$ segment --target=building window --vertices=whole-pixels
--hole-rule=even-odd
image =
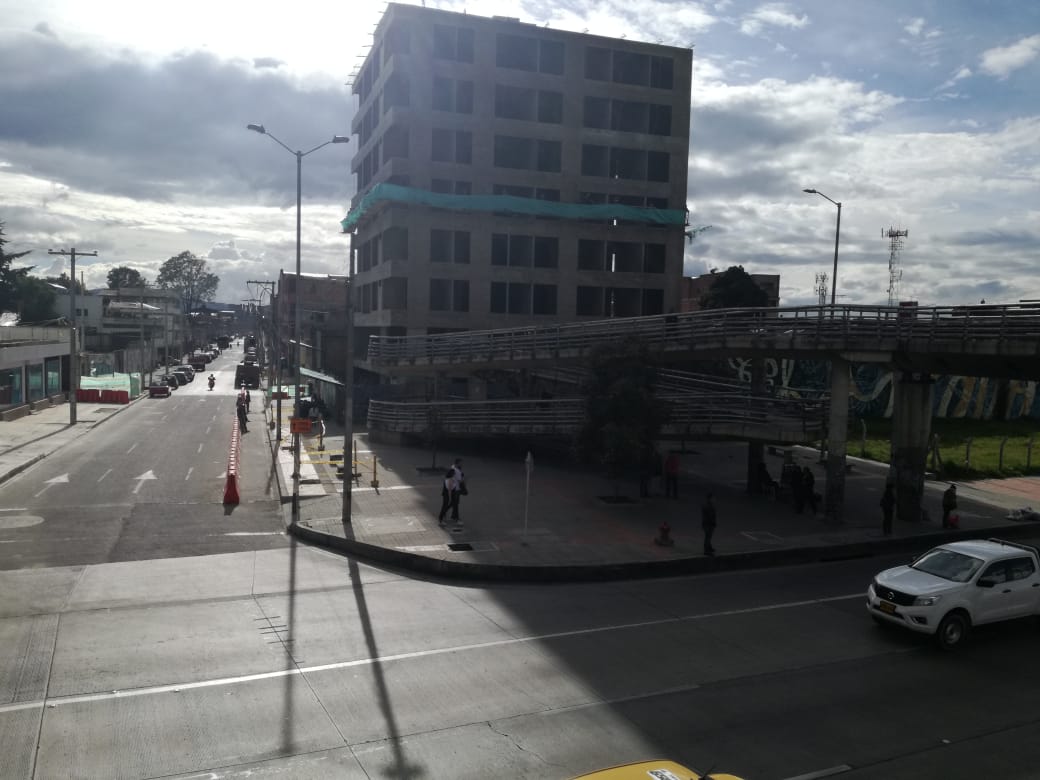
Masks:
[[[554,75],[564,75],[565,50],[563,42],[544,40],[539,40],[539,72]]]
[[[651,243],[644,245],[644,258],[643,269],[645,273],[663,274],[665,272],[666,258],[666,248],[664,244]]]
[[[495,114],[496,118],[523,120],[533,120],[535,116],[535,101],[536,91],[533,89],[496,84],[495,91]]]
[[[383,252],[386,262],[401,261],[408,261],[408,229],[404,227],[389,227],[383,234]]]
[[[609,297],[609,317],[630,317],[641,316],[642,290],[635,288],[611,288],[608,293]]]
[[[496,36],[496,65],[500,67],[536,72],[538,67],[538,39],[501,33]]]
[[[382,96],[383,110],[384,113],[395,107],[406,107],[410,105],[410,86],[408,81],[402,74],[396,73],[389,76],[384,87]]]
[[[454,231],[439,229],[431,229],[430,236],[430,261],[435,263],[439,262],[443,263],[452,262],[459,264],[468,264],[470,260],[470,233],[465,231]]]
[[[527,235],[511,235],[496,233],[492,235],[491,265],[522,267],[530,267],[534,264],[534,253],[535,241],[534,237]],[[548,254],[552,249],[544,249]]]
[[[533,146],[533,139],[496,135],[494,141],[494,167],[517,169],[528,169],[532,168]]]
[[[669,180],[669,156],[667,152],[655,151],[649,151],[647,154],[647,165],[646,180],[656,182],[663,182],[667,183]]]
[[[588,144],[583,144],[582,149],[581,174],[585,176],[598,176],[603,177],[608,176],[608,172],[609,148],[605,146]]]
[[[576,314],[582,316],[595,316],[602,317],[604,314],[603,295],[603,289],[598,287],[578,286],[576,292]]]
[[[472,81],[455,80],[441,77],[434,77],[433,83],[432,102],[433,109],[464,114],[472,114],[474,89]]]
[[[563,120],[563,96],[561,92],[549,91],[538,91],[538,121],[543,123],[562,124]]]
[[[594,129],[610,129],[610,100],[607,98],[593,97],[585,96],[583,102],[583,127]]]
[[[383,136],[382,143],[382,153],[384,164],[394,157],[406,159],[409,157],[409,134],[407,128],[399,126],[395,126],[387,129]]]
[[[592,46],[586,48],[585,53],[585,78],[600,81],[610,81],[611,50]]]
[[[538,236],[534,238],[533,257],[533,265],[537,268],[558,268],[559,244],[557,237]]]
[[[534,284],[532,295],[532,313],[536,315],[556,315],[557,311],[557,287],[554,285],[540,284]]]
[[[559,173],[562,169],[562,145],[560,141],[537,140],[537,151],[536,170],[543,172],[550,172]]]
[[[503,282],[492,282],[490,293],[490,313],[506,313],[507,291],[507,283]]]
[[[658,88],[670,90],[674,88],[674,61],[670,58],[653,56],[655,57],[651,57],[650,70],[650,86],[654,88]]]
[[[466,164],[472,163],[472,133],[468,131],[434,128],[432,132],[431,159],[436,162],[450,162]]]
[[[649,83],[650,65],[650,57],[646,55],[614,49],[612,61],[612,82],[640,86],[645,86]]]
[[[610,170],[613,177],[621,179],[642,181],[646,179],[646,150],[612,147],[610,151]]]
[[[578,270],[585,271],[602,271],[604,268],[605,246],[605,242],[587,239],[579,239],[578,246]]]
[[[410,52],[410,30],[405,23],[398,21],[390,25],[384,38],[383,43],[384,47],[383,54],[383,61],[386,62],[393,54],[406,54]]]
[[[467,63],[472,63],[474,59],[474,30],[470,28],[460,28],[444,25],[434,25],[433,36],[433,57]]]
[[[671,106],[667,105],[649,104],[649,120],[648,131],[650,134],[662,136],[670,136],[672,132],[671,128],[672,122],[672,111]]]
[[[430,311],[444,311],[469,312],[469,280],[430,279],[430,292],[429,307]]]
[[[611,107],[611,126],[613,130],[637,133],[646,133],[648,128],[648,117],[649,111],[648,104],[636,101],[613,100]]]
[[[642,316],[650,316],[664,313],[664,293],[663,289],[643,289],[642,313],[641,311]]]
[[[490,307],[491,313],[526,314],[532,314],[532,285],[524,283],[500,282],[491,282]],[[555,310],[555,288],[548,285],[538,285],[538,287],[551,287],[552,293],[542,292],[542,306],[547,309],[551,307]],[[545,313],[556,313],[547,311]]]

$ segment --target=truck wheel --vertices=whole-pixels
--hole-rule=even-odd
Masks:
[[[936,638],[941,648],[948,650],[952,649],[962,643],[968,634],[969,624],[965,616],[958,613],[950,613],[945,616],[940,623],[936,634]]]

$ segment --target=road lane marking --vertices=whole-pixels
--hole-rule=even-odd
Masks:
[[[28,508],[0,508],[0,512],[23,512],[28,511]]]
[[[197,454],[200,453],[201,453],[203,447],[203,443],[199,443],[198,447],[197,448]]]
[[[853,768],[848,765],[839,765],[830,768],[790,777],[784,780],[817,780],[821,778],[829,777],[849,771]]]
[[[45,486],[33,496],[37,498],[52,486],[55,484],[65,483],[69,483],[69,477],[67,473],[45,481]]]
[[[136,442],[128,449],[126,454],[128,454],[132,453],[134,449],[138,446],[138,442]]]
[[[191,476],[194,467],[189,467],[189,468],[185,477],[185,481],[188,481]]]
[[[137,494],[145,481],[158,479],[157,478],[151,469],[136,478],[137,484],[132,493]]]
[[[97,481],[99,483],[105,479],[112,471],[111,467],[110,469],[109,467],[101,476]]]
[[[858,592],[853,594],[811,599],[679,617],[665,618],[643,622],[604,626],[523,637],[515,637],[456,646],[402,653],[244,675],[90,694],[59,696],[4,705],[0,705],[0,714],[28,709],[105,701],[126,698],[242,684],[308,674],[369,666],[399,661],[413,660],[450,654],[551,640],[591,635],[613,631],[640,629],[707,619],[802,607],[863,598],[863,594]]]

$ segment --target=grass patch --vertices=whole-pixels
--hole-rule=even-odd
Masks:
[[[932,435],[939,435],[939,452],[943,463],[942,478],[962,479],[1040,475],[1040,421],[1028,419],[1008,420],[932,419]],[[887,419],[850,420],[847,450],[849,454],[885,463],[890,463],[891,420]],[[1030,464],[1027,468],[1027,447],[1032,435],[1034,443]],[[1005,439],[1002,467],[1000,461],[1001,442]],[[968,440],[971,439],[970,464],[968,459]],[[931,470],[932,460],[930,453],[926,464]],[[867,436],[864,440],[864,422]]]

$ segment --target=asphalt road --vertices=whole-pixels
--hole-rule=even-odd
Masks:
[[[286,544],[277,491],[266,449],[245,438],[240,505],[226,510],[223,503],[230,438],[235,414],[233,381],[236,358],[226,352],[212,364],[218,387],[209,392],[204,374],[166,398],[145,398],[48,458],[1,486],[3,542],[0,546],[0,569],[91,564],[280,547]],[[244,437],[264,437],[257,411],[252,413],[258,424]]]

